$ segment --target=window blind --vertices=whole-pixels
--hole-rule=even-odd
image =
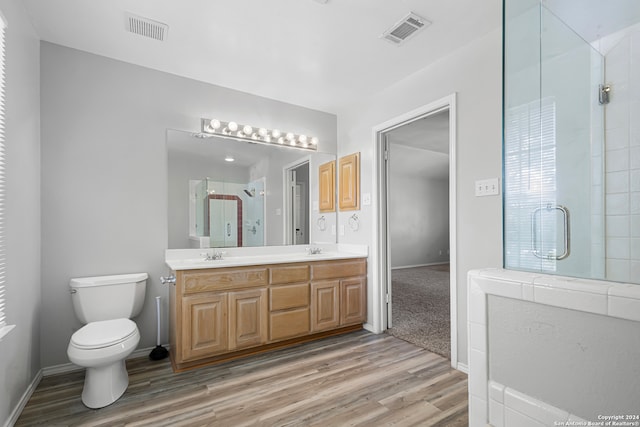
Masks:
[[[555,99],[545,98],[533,102],[508,109],[505,115],[504,151],[505,193],[505,220],[504,233],[505,267],[519,269],[552,272],[556,270],[556,260],[540,259],[533,255],[533,239],[532,224],[534,212],[541,207],[556,204],[556,120]],[[558,242],[557,219],[543,209],[537,213],[536,249],[544,253],[554,252]]]
[[[6,186],[5,167],[6,162],[5,155],[5,30],[6,24],[0,16],[0,338],[8,332],[12,327],[7,325],[6,314],[6,294],[5,290],[6,278],[6,252],[5,229],[5,209],[6,197],[5,190]]]

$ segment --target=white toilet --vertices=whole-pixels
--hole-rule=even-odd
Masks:
[[[136,324],[129,319],[138,315],[143,307],[148,273],[133,274],[80,278],[70,280],[73,307],[77,317],[85,325],[72,335],[67,351],[70,362],[86,368],[85,380],[81,401],[89,408],[100,408],[115,402],[124,392],[128,386],[128,375],[124,361],[136,348],[141,338]]]

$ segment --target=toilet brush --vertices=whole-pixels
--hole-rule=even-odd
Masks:
[[[150,360],[160,360],[166,358],[168,355],[168,350],[161,346],[160,343],[161,338],[160,335],[161,330],[160,319],[160,301],[161,297],[156,295],[156,302],[157,324],[157,335],[156,346],[149,355]]]

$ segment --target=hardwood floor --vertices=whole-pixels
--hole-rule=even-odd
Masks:
[[[467,375],[451,368],[447,359],[389,335],[360,331],[205,368],[174,374],[167,359],[156,363],[144,357],[127,361],[131,384],[122,398],[106,408],[92,410],[83,406],[80,398],[85,373],[80,372],[44,377],[15,425],[80,426],[321,426],[468,426]]]

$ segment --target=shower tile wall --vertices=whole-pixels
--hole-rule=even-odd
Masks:
[[[605,54],[606,83],[611,85],[611,102],[605,108],[605,131],[606,147],[605,156],[606,254],[606,277],[611,280],[636,282],[640,276],[640,83],[637,76],[640,76],[640,29],[635,27],[634,31],[627,31],[622,38],[619,33],[613,42],[607,41],[613,45]]]

